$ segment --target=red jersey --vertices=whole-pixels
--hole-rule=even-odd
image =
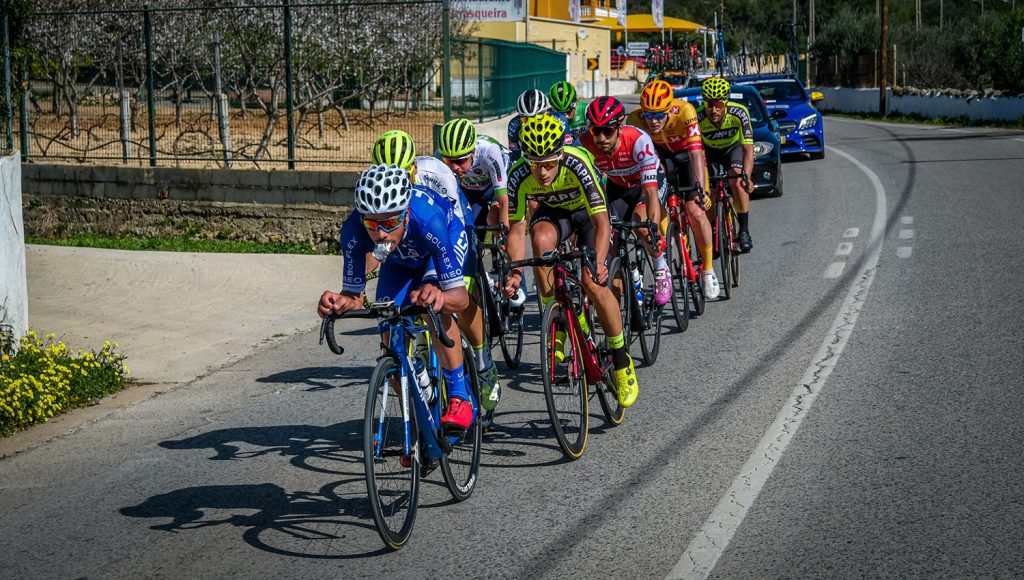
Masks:
[[[625,188],[631,188],[641,183],[645,187],[657,187],[657,174],[660,167],[660,160],[649,135],[639,128],[629,125],[623,125],[620,130],[618,142],[614,151],[607,155],[599,151],[590,132],[583,133],[580,137],[581,144],[594,155],[594,164],[613,182]]]

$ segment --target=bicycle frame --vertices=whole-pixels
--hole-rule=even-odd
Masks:
[[[677,225],[680,238],[680,246],[682,251],[686,277],[690,283],[697,283],[698,273],[693,262],[690,255],[689,224],[689,218],[685,210],[685,202],[678,192],[673,191],[668,200],[668,205],[670,220]]]
[[[601,380],[611,363],[607,361],[602,365],[597,359],[597,349],[589,335],[585,335],[580,324],[577,311],[573,306],[567,281],[573,281],[579,285],[578,280],[566,270],[562,263],[558,263],[551,267],[554,279],[553,284],[555,300],[561,303],[567,312],[571,313],[569,324],[569,337],[578,348],[578,352],[585,353],[584,357],[574,358],[570,370],[577,379],[581,376],[581,371],[585,374],[588,384],[595,384]],[[583,367],[581,370],[579,358],[582,358]],[[585,304],[580,306],[586,308]]]

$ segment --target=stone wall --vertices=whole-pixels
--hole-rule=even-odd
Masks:
[[[28,301],[24,237],[25,229],[23,223],[20,154],[16,151],[11,155],[0,159],[0,323],[6,332],[9,326],[15,343],[28,330]]]

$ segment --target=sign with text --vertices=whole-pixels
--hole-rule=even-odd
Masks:
[[[514,21],[525,20],[526,12],[526,0],[453,0],[451,5],[452,11],[455,16],[471,22],[494,21]]]
[[[650,44],[646,42],[629,42],[626,46],[626,51],[630,57],[641,57],[645,56]]]

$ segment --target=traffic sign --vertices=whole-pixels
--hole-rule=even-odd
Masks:
[[[587,71],[594,71],[599,69],[599,58],[587,58]]]

